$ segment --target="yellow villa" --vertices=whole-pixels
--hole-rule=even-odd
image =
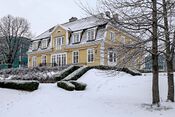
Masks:
[[[32,45],[28,52],[28,67],[34,67],[46,65],[49,66],[62,66],[74,64],[86,65],[90,66],[97,65],[116,65],[118,60],[116,56],[117,52],[115,50],[111,49],[113,44],[118,41],[121,41],[125,43],[136,39],[135,37],[111,25],[107,21],[101,20],[93,16],[88,17],[80,19],[75,18],[77,17],[72,17],[69,21],[69,22],[63,24],[59,24],[51,28],[38,36],[32,40]]]

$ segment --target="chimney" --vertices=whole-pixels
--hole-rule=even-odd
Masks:
[[[119,19],[119,15],[117,13],[113,15],[113,17],[114,21],[118,21]]]
[[[112,18],[111,17],[110,11],[106,11],[105,14],[108,18]]]
[[[69,20],[69,22],[73,22],[79,19],[76,17],[71,17]]]

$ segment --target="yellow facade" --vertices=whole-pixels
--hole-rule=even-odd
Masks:
[[[32,59],[35,55],[37,59],[36,67],[37,66],[39,66],[42,62],[42,56],[45,55],[46,55],[47,61],[46,59],[47,64],[49,64],[53,62],[52,60],[52,56],[55,55],[63,53],[67,54],[66,55],[66,64],[73,64],[73,52],[78,52],[79,54],[78,60],[78,64],[83,65],[93,66],[96,65],[108,65],[108,57],[107,53],[108,51],[107,49],[111,47],[115,47],[116,45],[122,41],[120,36],[124,36],[125,38],[125,43],[131,43],[132,39],[125,33],[111,26],[106,26],[104,36],[103,35],[104,40],[103,41],[105,42],[100,41],[97,43],[93,44],[82,44],[79,46],[80,44],[76,44],[75,46],[67,47],[70,40],[69,39],[69,38],[71,34],[68,30],[61,26],[58,26],[52,31],[51,36],[51,44],[52,48],[46,51],[41,51],[43,52],[37,51],[30,53],[29,54],[29,62],[28,66],[31,67],[33,67],[33,63]],[[87,59],[88,59],[88,49],[93,49],[94,55],[94,61],[89,63]],[[58,49],[56,48],[55,43],[57,37],[63,37],[63,45]],[[113,42],[112,43],[110,37],[111,39],[110,33],[113,32],[116,34],[115,37],[115,41]],[[101,54],[103,50],[103,58]]]

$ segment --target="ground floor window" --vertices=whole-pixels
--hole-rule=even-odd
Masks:
[[[78,51],[74,51],[72,56],[73,60],[73,64],[77,64],[79,60],[79,52]]]
[[[88,49],[87,52],[87,62],[89,63],[94,62],[94,49]]]
[[[41,63],[44,65],[46,65],[47,61],[47,59],[46,55],[42,55],[41,59]]]
[[[32,66],[35,67],[37,66],[37,58],[38,57],[34,56],[32,58]]]
[[[57,66],[55,65],[61,66],[65,66],[66,65],[67,57],[66,53],[62,53],[58,54],[52,55],[52,66]]]
[[[109,50],[108,53],[108,61],[111,63],[115,63],[116,61],[116,52],[112,51],[114,50]]]

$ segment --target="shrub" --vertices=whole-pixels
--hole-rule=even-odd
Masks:
[[[57,74],[56,74],[53,76],[57,82],[58,81],[59,81],[63,79],[70,74],[79,68],[81,67],[79,66],[72,66],[74,65],[71,66]]]
[[[80,91],[85,90],[87,85],[84,83],[79,82],[75,81],[68,81],[71,83],[75,86],[75,90]]]
[[[58,81],[57,84],[57,86],[64,89],[69,91],[73,91],[75,88],[75,87],[72,83],[65,81]]]
[[[37,89],[38,89],[39,83],[38,81],[31,81],[17,80],[19,81],[15,80],[1,80],[0,83],[0,87],[3,88],[7,88],[20,90],[33,91]]]
[[[80,68],[75,71],[63,79],[63,80],[67,81],[72,80],[77,80],[78,79],[89,70],[93,67],[84,66]]]

